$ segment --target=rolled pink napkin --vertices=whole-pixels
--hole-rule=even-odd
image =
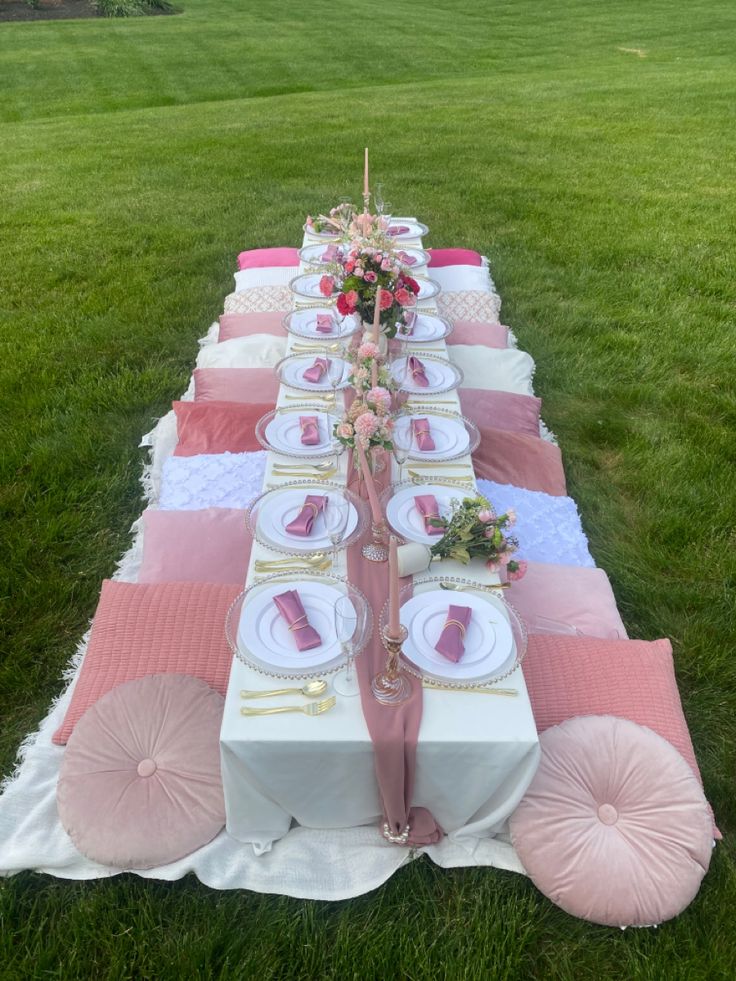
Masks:
[[[332,333],[334,324],[332,316],[328,314],[317,314],[316,321],[316,331],[322,333]]]
[[[333,244],[329,244],[322,255],[322,261],[327,262],[331,262],[336,261],[338,252],[337,246]]]
[[[296,517],[285,526],[285,530],[291,534],[306,537],[310,535],[312,530],[313,524],[318,514],[326,508],[328,501],[327,495],[307,495],[304,504]]]
[[[464,653],[464,644],[466,631],[472,616],[472,609],[468,607],[450,605],[445,623],[435,648],[443,656],[456,663],[461,659]]]
[[[309,624],[308,619],[297,590],[290,590],[281,594],[274,596],[274,602],[281,615],[287,623],[294,639],[298,651],[307,651],[319,646],[322,642],[321,638],[317,631]]]
[[[396,236],[405,234],[410,231],[410,226],[398,226],[393,226],[389,228],[386,234],[389,236]]]
[[[431,520],[440,518],[437,501],[434,495],[427,494],[414,496],[415,505],[423,518],[426,533],[430,535],[443,535],[445,529],[431,524]]]
[[[311,366],[303,372],[303,379],[311,383],[318,383],[329,366],[329,360],[324,357],[317,357],[312,366]]]
[[[402,264],[409,266],[415,265],[417,261],[416,257],[413,256],[406,252],[402,250],[398,252],[398,257]]]
[[[430,451],[435,450],[435,443],[431,435],[431,428],[428,420],[425,416],[424,418],[413,418],[411,422],[413,435],[419,450],[424,451]]]
[[[301,430],[301,443],[306,446],[317,445],[320,441],[318,418],[317,416],[299,416],[299,423]]]
[[[408,360],[408,367],[413,383],[419,387],[424,388],[429,387],[429,382],[426,376],[424,365],[416,356],[410,356]]]

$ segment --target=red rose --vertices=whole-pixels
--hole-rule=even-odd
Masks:
[[[354,307],[351,306],[345,294],[340,293],[337,298],[336,304],[338,312],[343,316],[349,315],[354,312]]]
[[[416,280],[410,277],[404,277],[404,283],[405,287],[415,294],[418,294],[420,287]]]
[[[389,309],[393,305],[394,299],[393,295],[387,290],[382,290],[380,300],[380,309],[383,310]]]
[[[415,301],[413,296],[406,288],[401,288],[396,291],[395,298],[398,303],[403,306],[413,305]]]

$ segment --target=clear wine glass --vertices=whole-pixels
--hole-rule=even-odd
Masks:
[[[412,434],[411,417],[407,415],[399,415],[394,420],[394,427],[392,435],[392,449],[393,455],[398,467],[398,481],[401,482],[403,474],[403,467],[409,455],[412,443]]]
[[[354,696],[360,693],[356,674],[354,668],[354,638],[362,631],[363,627],[361,620],[365,615],[365,611],[361,608],[356,608],[350,597],[346,595],[338,598],[334,607],[334,621],[337,638],[346,657],[346,667],[336,674],[333,681],[334,690],[345,696]]]
[[[350,508],[350,502],[339,494],[330,494],[327,506],[323,512],[325,528],[333,549],[332,561],[336,564],[338,556],[338,546],[344,536],[347,525]]]
[[[383,215],[385,207],[384,189],[384,185],[382,182],[378,182],[375,187],[375,190],[373,196],[376,213],[379,218]]]

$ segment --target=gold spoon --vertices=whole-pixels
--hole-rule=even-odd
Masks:
[[[509,588],[510,583],[489,584],[476,583],[470,584],[462,584],[446,582],[440,582],[440,588],[444,590],[449,590],[462,591],[476,589],[483,589],[487,590],[498,589],[504,589]]]
[[[289,694],[301,694],[309,698],[319,697],[327,691],[328,685],[326,681],[321,679],[307,682],[302,688],[286,688],[274,690],[240,690],[240,698],[248,699],[278,696]]]

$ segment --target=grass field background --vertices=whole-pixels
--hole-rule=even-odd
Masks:
[[[344,904],[311,903],[246,893],[214,893],[193,880],[168,885],[127,877],[74,885],[28,873],[0,883],[0,977],[7,978],[390,978],[731,979],[734,974],[736,707],[736,491],[736,312],[735,293],[736,7],[723,0],[626,0],[406,3],[185,0],[185,13],[175,17],[0,25],[0,447],[1,555],[0,764],[10,773],[18,744],[61,689],[60,675],[95,607],[101,579],[111,574],[140,509],[141,436],[186,386],[201,335],[221,310],[240,249],[298,243],[304,214],[359,195],[363,145],[370,145],[374,177],[385,181],[397,212],[418,214],[432,229],[428,245],[475,247],[489,256],[507,322],[537,361],[535,384],[547,422],[560,438],[568,479],[598,564],[608,571],[631,637],[673,639],[680,688],[709,796],[724,836],[698,898],[680,918],[656,931],[615,931],[575,922],[546,901],[520,876],[481,870],[440,871],[424,860],[402,871],[375,893]]]

